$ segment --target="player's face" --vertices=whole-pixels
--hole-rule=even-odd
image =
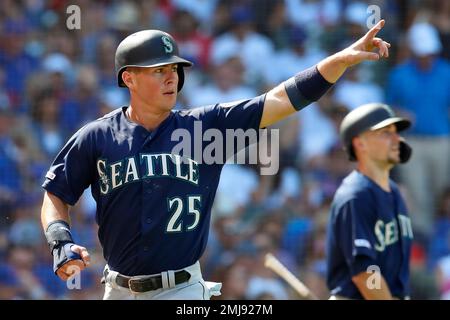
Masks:
[[[171,110],[175,105],[177,96],[178,76],[177,70],[178,66],[177,64],[171,64],[157,67],[135,68],[133,72],[133,84],[130,90],[135,97],[141,100],[146,104],[161,110]]]
[[[363,142],[365,151],[370,159],[383,164],[394,165],[400,163],[400,137],[397,132],[396,126],[393,124],[386,127],[377,130],[365,132],[361,137]]]

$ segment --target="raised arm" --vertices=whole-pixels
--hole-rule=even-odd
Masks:
[[[375,61],[383,57],[388,57],[390,44],[377,37],[377,33],[381,30],[385,23],[382,19],[360,39],[348,47],[328,57],[321,61],[315,66],[302,72],[280,84],[267,93],[262,117],[260,127],[266,127],[283,119],[306,106],[310,103],[317,100],[342,76],[346,69],[363,61],[370,60]],[[372,51],[378,47],[378,53]]]
[[[54,259],[54,272],[64,281],[68,279],[74,272],[83,270],[90,262],[89,252],[84,247],[74,244],[70,231],[69,206],[58,197],[48,192],[45,192],[41,212],[41,222]]]

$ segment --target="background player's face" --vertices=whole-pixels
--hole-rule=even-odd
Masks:
[[[393,124],[386,127],[377,130],[364,132],[361,136],[364,151],[370,159],[377,162],[381,162],[393,165],[400,163],[400,151],[399,146],[400,140],[400,136],[398,135],[396,126]]]
[[[176,63],[157,67],[150,67],[132,68],[131,73],[133,80],[132,84],[129,87],[131,94],[137,99],[141,100],[144,104],[160,110],[171,110],[175,105],[177,96],[178,76],[177,70],[178,66]]]

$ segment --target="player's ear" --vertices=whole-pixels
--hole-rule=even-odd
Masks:
[[[121,76],[123,81],[128,88],[129,88],[133,87],[134,83],[134,78],[132,74],[133,73],[126,69],[122,72]]]

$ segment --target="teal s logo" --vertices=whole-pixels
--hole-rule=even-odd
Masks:
[[[170,53],[173,52],[173,46],[172,42],[169,37],[165,36],[163,36],[161,37],[164,47],[164,49],[166,53]]]

